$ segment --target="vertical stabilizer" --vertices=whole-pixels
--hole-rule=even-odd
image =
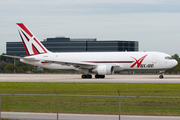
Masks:
[[[41,54],[47,53],[49,52],[44,46],[33,34],[29,29],[28,31],[28,28],[22,23],[17,23],[18,27],[18,30],[23,43],[25,49],[27,54],[27,56],[29,56]]]

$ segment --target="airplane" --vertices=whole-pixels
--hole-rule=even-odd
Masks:
[[[163,73],[164,70],[169,69],[177,65],[177,61],[174,59],[169,55],[165,53],[159,52],[129,52],[125,51],[121,52],[67,52],[52,52],[47,49],[46,48],[23,23],[16,23],[18,27],[19,34],[25,49],[27,56],[25,57],[6,55],[4,56],[21,59],[20,60],[21,62],[50,69],[73,69],[83,73],[81,77],[83,79],[87,78],[91,80],[92,76],[91,73],[95,73],[95,78],[105,78],[105,75],[111,75],[115,72],[126,71],[132,71],[136,72],[141,71],[149,71],[147,72],[156,71],[160,71],[160,75],[159,77],[160,79],[164,78]]]

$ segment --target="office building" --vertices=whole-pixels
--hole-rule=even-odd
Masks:
[[[95,39],[87,38],[79,39],[75,39],[60,37],[56,37],[58,38],[48,38],[41,42],[49,51],[56,52],[109,52],[128,51],[138,51],[138,41],[130,41],[112,40],[108,40],[98,41],[94,38]],[[6,45],[6,54],[9,55],[26,56],[26,53],[22,42],[7,42]]]

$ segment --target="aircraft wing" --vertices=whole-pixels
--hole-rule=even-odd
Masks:
[[[37,62],[41,61],[42,64],[43,62],[46,63],[54,63],[62,65],[71,66],[76,67],[74,68],[85,69],[92,69],[97,67],[98,65],[95,63],[91,63],[81,62],[67,61],[57,61],[45,60],[41,60],[30,58],[16,56],[6,55],[3,56],[14,58],[21,59],[22,59],[26,61],[33,62]],[[121,67],[119,65],[115,64],[111,65],[114,66],[116,68]]]
[[[92,69],[97,67],[98,65],[96,63],[92,63],[80,62],[76,62],[72,61],[74,62],[70,61],[52,61],[46,60],[43,62],[54,63],[62,65],[70,66],[71,65],[76,68],[83,69]],[[120,65],[118,64],[113,64],[111,65],[115,68],[120,68]]]
[[[97,66],[97,64],[93,63],[80,62],[68,61],[55,61],[45,60],[44,62],[52,63],[61,64],[59,65],[73,66],[73,67],[83,69],[83,68],[86,69],[90,69],[98,67]]]
[[[6,55],[2,55],[4,56],[14,58],[20,59],[24,59],[24,60],[32,62],[37,62],[41,60],[37,60],[32,58],[28,58],[17,56]]]

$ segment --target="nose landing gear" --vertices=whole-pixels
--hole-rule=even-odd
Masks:
[[[161,79],[165,78],[164,77],[162,74],[158,77]]]
[[[162,79],[164,78],[163,73],[164,75],[165,71],[159,71],[160,75],[159,78]]]

